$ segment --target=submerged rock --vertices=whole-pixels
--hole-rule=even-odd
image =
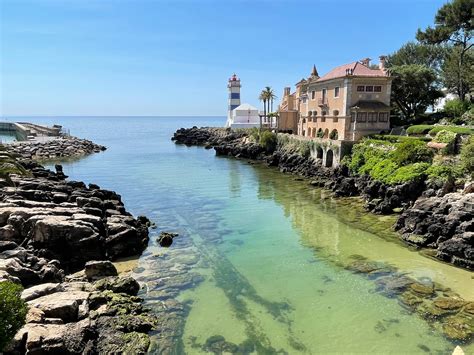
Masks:
[[[158,237],[158,241],[161,247],[168,247],[172,245],[173,241],[173,238],[177,237],[178,235],[177,233],[161,232],[159,236]]]

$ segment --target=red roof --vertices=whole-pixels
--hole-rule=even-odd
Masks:
[[[354,76],[364,76],[383,77],[387,76],[385,72],[379,69],[371,69],[364,65],[359,62],[355,62],[343,65],[342,65],[333,69],[329,72],[317,80],[318,82],[332,79],[347,76],[348,74]],[[352,74],[349,74],[351,70],[352,70]]]

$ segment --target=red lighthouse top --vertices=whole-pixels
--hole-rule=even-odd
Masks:
[[[229,81],[238,81],[239,79],[235,73],[230,77],[232,78],[229,78]]]

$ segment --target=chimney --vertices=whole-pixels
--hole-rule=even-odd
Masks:
[[[289,87],[285,87],[284,90],[284,96],[289,96],[290,94],[290,92],[291,88]]]
[[[385,66],[386,62],[386,58],[388,58],[384,55],[380,55],[382,56],[379,56],[379,69],[385,72],[386,70]]]
[[[360,63],[367,67],[371,66],[370,65],[370,60],[372,59],[368,58],[363,58],[365,59],[360,60]]]

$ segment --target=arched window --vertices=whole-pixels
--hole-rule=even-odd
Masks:
[[[312,131],[312,137],[316,137],[316,128],[313,128]]]
[[[319,128],[317,132],[317,137],[319,138],[323,138],[324,134],[323,130],[320,128]]]
[[[338,131],[335,129],[333,129],[329,135],[329,138],[332,140],[337,140],[338,138]]]
[[[339,115],[339,111],[338,110],[334,110],[333,112],[333,116],[338,116]]]

